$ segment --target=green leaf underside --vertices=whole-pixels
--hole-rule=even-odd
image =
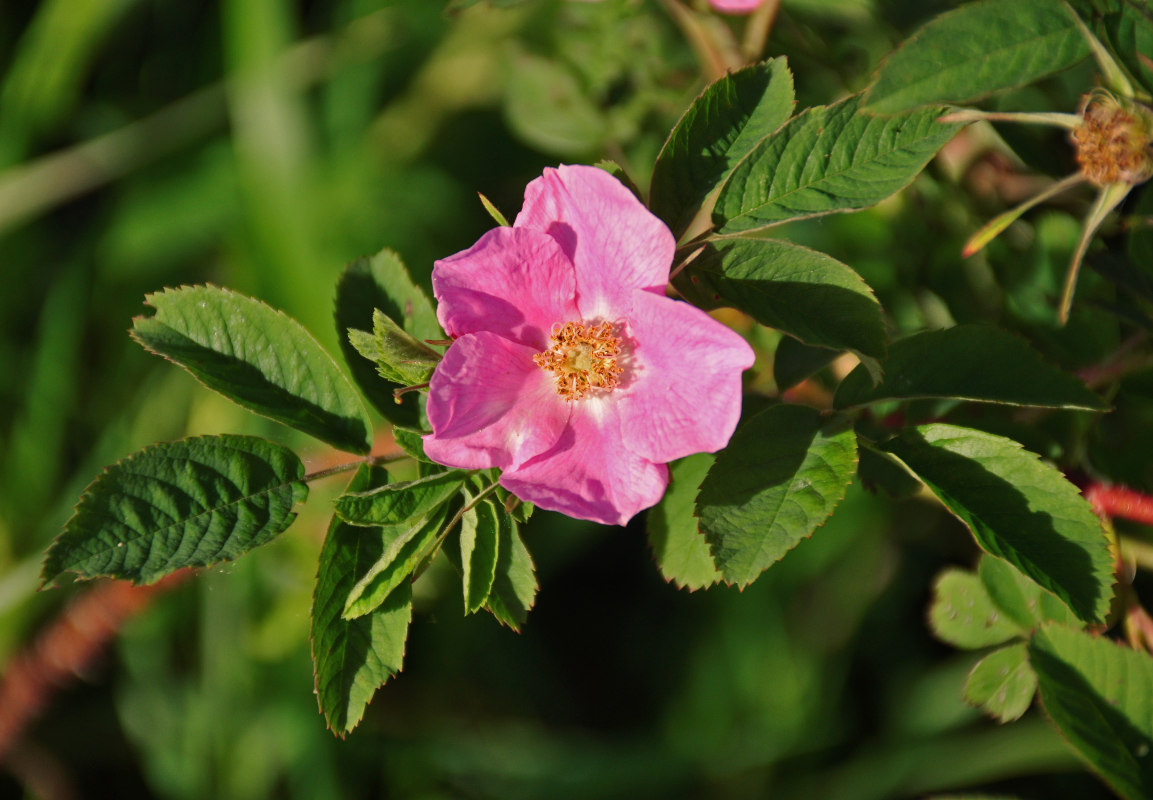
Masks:
[[[366,526],[385,526],[406,525],[415,518],[425,517],[435,508],[448,500],[460,490],[467,473],[457,470],[439,473],[412,481],[390,484],[365,492],[349,492],[338,498],[335,505],[337,514],[350,524]]]
[[[406,635],[412,612],[410,584],[403,583],[390,594],[384,603],[365,616],[350,621],[342,618],[345,601],[359,574],[363,573],[380,558],[384,543],[379,530],[352,526],[334,517],[321,550],[312,613],[312,645],[318,702],[328,724],[334,732],[343,735],[355,727],[376,690],[402,668]],[[373,477],[383,469],[362,466],[348,487],[354,491],[367,490],[386,476]]]
[[[373,333],[352,329],[348,331],[349,341],[361,356],[375,364],[379,375],[386,380],[405,386],[412,386],[427,382],[440,358],[438,353],[406,332],[381,310],[375,310],[373,317]]]
[[[1029,664],[1025,642],[1020,642],[992,652],[977,663],[967,678],[964,689],[964,697],[967,702],[982,709],[1001,722],[1009,722],[1020,718],[1030,706],[1037,689],[1037,676]]]
[[[1123,797],[1132,800],[1153,797],[1153,717],[1148,710],[1153,707],[1153,659],[1148,654],[1123,647],[1110,640],[1058,625],[1050,625],[1035,634],[1028,646],[1030,662],[1038,677],[1041,700],[1049,716],[1061,732],[1097,773]]]
[[[715,460],[714,455],[703,453],[685,458],[670,465],[670,485],[659,504],[650,511],[647,518],[647,527],[650,544],[662,575],[665,579],[691,591],[715,584],[722,579],[721,573],[717,570],[704,535],[700,532],[694,512],[695,499],[701,484]]]
[[[1034,629],[1043,623],[1052,621],[1074,625],[1078,624],[1077,618],[1068,607],[1050,592],[1044,589],[1017,569],[1002,559],[983,555],[978,566],[978,575],[988,595],[1000,610],[1019,627],[1026,631]]]
[[[774,239],[734,238],[712,242],[673,281],[687,299],[705,307],[731,306],[747,313],[760,323],[788,334],[807,344],[837,350],[851,350],[866,356],[882,358],[886,351],[886,332],[881,308],[868,285],[851,268],[827,255],[786,241]]]
[[[817,410],[797,405],[778,405],[754,416],[738,428],[727,448],[720,453],[702,484],[696,502],[697,513],[716,565],[728,583],[747,585],[826,520],[845,495],[857,462],[856,437],[847,419],[838,417],[826,422]]]
[[[979,431],[943,424],[932,424],[913,429],[884,444],[887,451],[901,460],[970,530],[979,546],[990,554],[1004,559],[1063,600],[1080,619],[1089,622],[1103,621],[1111,599],[1112,563],[1101,522],[1071,483],[1061,473],[1012,440]]]
[[[500,623],[514,630],[519,631],[535,601],[538,586],[535,574],[535,568],[530,554],[520,536],[515,519],[504,514],[498,529],[499,539],[497,547],[498,556],[493,583],[487,601],[486,607]]]
[[[677,237],[684,233],[704,199],[742,158],[763,138],[781,126],[791,115],[794,104],[793,80],[784,57],[749,66],[726,75],[706,88],[673,129],[654,165],[650,194],[652,211],[667,223]]]
[[[936,122],[945,109],[930,108],[895,117],[881,118],[861,113],[859,94],[833,105],[810,108],[767,137],[737,165],[721,189],[713,211],[713,221],[720,234],[739,234],[792,220],[870,207],[907,186],[939,149],[958,131],[961,125]]]
[[[401,326],[403,330],[419,341],[444,339],[444,335],[437,321],[435,311],[426,294],[411,278],[403,262],[394,251],[384,250],[370,258],[363,258],[349,264],[338,282],[335,312],[336,324],[343,355],[358,386],[374,407],[390,422],[408,425],[418,425],[419,409],[415,392],[405,396],[398,405],[392,393],[402,385],[383,380],[372,363],[359,355],[347,336],[347,330],[354,329],[367,331],[372,329],[374,312],[378,309]]]
[[[145,301],[156,309],[152,317],[136,317],[131,335],[147,349],[182,366],[204,384],[250,410],[304,432],[339,449],[357,453],[368,453],[372,443],[372,423],[356,391],[332,358],[298,322],[257,300],[212,286],[196,286],[165,290],[148,296]]]
[[[978,98],[997,90],[1020,86],[1072,66],[1091,53],[1073,15],[1062,3],[1051,0],[983,0],[961,6],[932,20],[912,36],[885,60],[866,96],[868,112],[884,114],[897,113],[926,104],[959,103]]]
[[[424,515],[413,517],[406,523],[376,528],[382,541],[380,556],[355,583],[348,594],[342,614],[345,619],[352,620],[372,612],[386,602],[398,587],[409,584],[411,575],[417,566],[433,555],[440,541],[440,534],[449,517],[450,505],[446,503],[432,509]]]
[[[277,536],[295,520],[294,506],[307,498],[303,464],[291,450],[255,437],[230,435],[198,437],[150,446],[112,465],[86,489],[71,519],[49,549],[43,568],[43,580],[48,583],[67,570],[86,578],[106,576],[148,584],[182,567],[199,567],[233,559]]]
[[[930,398],[947,398],[1014,405],[1103,411],[1108,405],[1074,377],[1046,363],[1026,341],[1006,331],[983,325],[959,325],[952,328],[920,333],[892,343],[885,364],[885,375],[881,383],[875,386],[866,370],[858,365],[839,385],[834,400],[835,408],[846,408],[884,400]]]
[[[979,577],[974,573],[957,569],[948,569],[940,575],[934,584],[934,597],[929,613],[929,621],[934,634],[943,641],[963,649],[978,649],[1004,643],[1015,637],[1021,636],[1026,632],[1004,614],[991,599]]]
[[[506,513],[499,511],[488,499],[484,499],[466,511],[462,518],[460,542],[463,577],[462,582],[465,614],[474,613],[484,606],[491,592],[496,572],[501,534],[500,529],[502,525],[511,525],[511,521]]]
[[[805,344],[792,337],[782,337],[778,344],[774,355],[773,376],[779,390],[783,391],[794,386],[828,366],[839,355],[833,350]]]

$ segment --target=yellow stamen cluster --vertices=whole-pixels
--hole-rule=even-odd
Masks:
[[[1129,109],[1106,93],[1096,93],[1087,97],[1082,112],[1083,123],[1072,131],[1071,137],[1076,148],[1076,159],[1085,178],[1100,186],[1122,182],[1136,185],[1153,176],[1153,117],[1146,108],[1134,105]]]
[[[623,369],[618,362],[621,351],[621,338],[614,336],[614,326],[608,322],[587,326],[581,323],[569,322],[554,326],[551,336],[551,347],[533,357],[534,362],[543,369],[555,375],[557,393],[567,401],[579,400],[594,389],[607,392],[617,387]]]

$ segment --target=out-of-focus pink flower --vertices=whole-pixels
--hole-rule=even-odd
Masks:
[[[465,469],[500,468],[502,485],[523,500],[575,517],[619,525],[660,500],[668,483],[667,462],[698,452],[718,450],[726,445],[740,416],[742,372],[753,364],[753,351],[739,335],[691,305],[664,296],[675,247],[673,235],[623,184],[596,167],[566,166],[548,170],[526,188],[524,205],[513,226],[490,230],[472,248],[435,263],[433,282],[440,323],[454,340],[431,379],[426,411],[433,431],[424,437],[426,454],[439,463]]]
[[[752,12],[761,5],[764,0],[708,0],[714,9],[724,13],[737,14],[747,14]]]

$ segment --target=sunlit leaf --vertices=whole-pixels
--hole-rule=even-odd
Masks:
[[[508,523],[499,525],[498,558],[493,582],[486,606],[498,621],[512,629],[519,631],[535,601],[538,585],[535,575],[535,568],[530,553],[521,538],[516,521],[508,516]]]
[[[253,411],[312,435],[340,449],[367,454],[372,444],[372,425],[359,395],[331,357],[299,323],[259,301],[211,285],[168,289],[148,296],[145,301],[157,310],[153,316],[135,318],[131,335],[146,348],[179,364],[210,388]]]
[[[719,582],[722,577],[715,565],[705,537],[699,529],[694,510],[695,500],[702,482],[715,460],[711,454],[696,454],[670,465],[670,484],[661,502],[650,511],[647,517],[647,526],[650,544],[662,575],[679,587],[696,590]]]
[[[1043,623],[1053,621],[1076,625],[1077,619],[1068,606],[1009,563],[999,558],[983,555],[978,566],[978,575],[988,595],[1000,610],[1023,630],[1031,630]]]
[[[1078,491],[1063,475],[1012,440],[984,432],[945,424],[932,424],[909,430],[884,445],[886,450],[901,460],[970,530],[979,545],[988,553],[1004,559],[1063,600],[1079,618],[1087,622],[1102,622],[1110,604],[1113,564],[1101,522]]]
[[[335,505],[337,514],[350,524],[366,526],[388,526],[408,524],[415,517],[425,516],[435,508],[448,500],[459,491],[466,476],[463,471],[451,471],[436,474],[416,480],[389,484],[364,492],[348,492],[337,499]]]
[[[766,138],[739,163],[721,189],[713,211],[713,221],[720,234],[738,234],[797,219],[870,207],[908,185],[940,148],[961,128],[960,124],[936,121],[944,109],[929,108],[894,117],[875,117],[860,111],[860,96],[854,96],[833,105],[810,108]]]
[[[837,390],[834,403],[837,408],[846,408],[882,400],[928,398],[952,398],[1014,405],[1093,410],[1104,410],[1108,405],[1076,378],[1046,363],[1026,341],[1006,331],[983,325],[961,325],[947,329],[920,333],[892,343],[884,364],[885,375],[880,385],[874,385],[867,371],[859,366],[842,381]]]
[[[866,96],[868,111],[883,114],[897,113],[926,104],[958,103],[975,99],[999,89],[1020,86],[1076,64],[1091,53],[1072,12],[1063,3],[1052,0],[978,0],[937,17],[913,34],[884,62]]]
[[[502,526],[511,526],[512,522],[504,512],[497,509],[486,497],[465,512],[461,520],[460,546],[463,577],[462,582],[465,612],[470,615],[485,605],[491,592],[497,567]]]
[[[1017,625],[996,606],[977,574],[959,569],[949,569],[940,574],[934,584],[934,594],[929,613],[929,621],[934,634],[943,641],[960,648],[977,649],[1004,643],[1015,637],[1023,636],[1027,631]]]
[[[675,284],[690,301],[707,308],[725,305],[744,311],[762,324],[792,335],[806,344],[838,350],[850,350],[875,358],[883,357],[886,351],[886,333],[881,308],[869,287],[851,268],[827,255],[786,241],[774,239],[732,238],[713,242],[676,277]]]
[[[208,565],[236,558],[279,535],[296,518],[292,508],[307,497],[303,463],[291,450],[255,437],[230,435],[199,437],[150,446],[111,466],[86,489],[71,519],[49,549],[43,568],[43,580],[48,583],[67,570],[86,578],[109,576],[147,584],[183,567]]]
[[[797,405],[778,405],[756,415],[739,427],[726,449],[720,453],[702,484],[696,502],[697,513],[716,565],[727,582],[745,586],[823,523],[843,499],[857,464],[856,437],[847,419],[836,417],[827,421],[817,410]]]
[[[374,364],[379,375],[387,381],[407,386],[414,386],[427,382],[440,358],[440,354],[409,334],[379,309],[374,312],[372,333],[351,328],[348,332],[349,341],[361,356]]]
[[[781,126],[791,115],[794,103],[793,82],[784,57],[746,67],[726,75],[706,88],[673,129],[654,165],[650,202],[653,211],[666,222],[677,237],[684,232],[704,199],[742,158],[763,138]]]
[[[1028,648],[1030,662],[1038,677],[1041,700],[1047,713],[1065,737],[1097,773],[1119,794],[1128,800],[1139,800],[1153,796],[1153,669],[1153,659],[1147,653],[1131,650],[1112,641],[1059,625],[1049,625],[1033,636]]]
[[[384,544],[380,530],[352,526],[334,517],[321,550],[312,613],[311,638],[318,702],[328,724],[334,732],[343,735],[355,727],[376,690],[401,669],[412,608],[410,585],[403,583],[390,593],[384,603],[365,616],[350,621],[342,618],[345,601],[357,578],[379,560]],[[372,474],[382,469],[362,466],[348,487],[353,491],[367,490],[387,477]]]

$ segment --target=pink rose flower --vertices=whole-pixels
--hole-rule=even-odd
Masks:
[[[741,412],[741,372],[751,366],[755,356],[744,339],[697,308],[664,296],[676,243],[668,228],[647,210],[627,188],[600,168],[562,165],[527,185],[524,205],[513,226],[490,230],[472,248],[435,263],[432,279],[440,323],[454,340],[432,376],[426,410],[433,432],[424,437],[426,455],[444,465],[467,469],[501,468],[500,483],[519,498],[569,516],[619,525],[660,500],[668,484],[667,462],[698,452],[719,450],[728,443]]]
[[[709,0],[714,9],[724,13],[737,14],[747,14],[752,12],[762,4],[763,0]]]

